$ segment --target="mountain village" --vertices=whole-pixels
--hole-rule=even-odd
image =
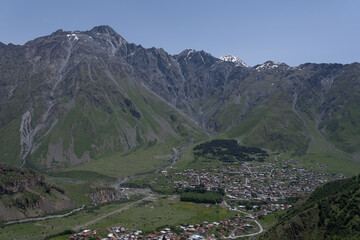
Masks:
[[[276,157],[274,162],[243,162],[238,166],[226,166],[210,169],[187,169],[177,173],[175,169],[161,171],[155,179],[148,183],[152,185],[156,185],[165,191],[171,190],[177,192],[181,191],[187,188],[194,189],[201,185],[209,191],[221,188],[225,190],[225,199],[220,205],[238,213],[235,217],[217,222],[204,222],[193,224],[184,223],[175,227],[166,227],[155,229],[149,233],[145,233],[141,230],[135,229],[131,230],[125,227],[112,227],[107,229],[107,237],[97,236],[97,231],[88,229],[70,236],[69,239],[144,239],[234,239],[240,237],[250,237],[259,234],[264,230],[257,220],[273,212],[286,210],[292,207],[292,202],[311,193],[316,187],[332,180],[345,178],[342,174],[333,174],[326,172],[326,166],[320,165],[308,169],[292,159],[278,161]]]

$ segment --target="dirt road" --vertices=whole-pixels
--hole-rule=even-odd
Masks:
[[[80,211],[84,209],[85,205],[84,205],[80,208],[78,208],[73,210],[69,212],[64,214],[55,215],[45,216],[47,217],[30,218],[19,220],[7,222],[3,225],[8,225],[22,223],[34,221],[41,221],[56,218],[60,218],[68,216],[76,212]]]
[[[152,195],[148,195],[141,199],[134,202],[130,203],[127,205],[119,209],[115,210],[114,211],[99,217],[88,222],[80,225],[75,226],[73,229],[73,230],[78,231],[99,221],[100,220],[112,215],[129,209],[133,206],[143,201],[149,201],[154,199],[154,196]]]

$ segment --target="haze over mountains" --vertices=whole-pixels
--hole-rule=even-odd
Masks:
[[[273,151],[290,152],[295,155],[312,154],[331,154],[349,159],[359,159],[360,139],[360,64],[314,64],[308,63],[295,67],[270,61],[251,67],[231,55],[218,59],[203,51],[185,50],[177,55],[170,55],[162,49],[154,48],[146,49],[141,46],[127,42],[109,26],[98,26],[89,31],[65,31],[59,30],[48,36],[38,38],[21,46],[0,44],[0,154],[2,161],[20,166],[31,166],[37,168],[51,168],[66,167],[87,162],[114,152],[126,153],[140,146],[150,147],[156,144],[179,145],[205,138],[206,134],[238,139],[245,145],[262,147]]]

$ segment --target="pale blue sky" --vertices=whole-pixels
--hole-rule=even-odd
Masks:
[[[0,42],[7,43],[22,44],[37,37],[47,35],[59,29],[68,30],[88,30],[97,25],[109,25],[128,41],[147,47],[154,47],[163,48],[171,54],[176,54],[187,48],[206,51],[217,57],[229,54],[233,54],[252,66],[270,60],[284,62],[292,66],[307,62],[336,62],[343,63],[360,62],[360,1],[354,0],[304,0],[300,1],[284,0],[220,0],[216,1],[212,0],[130,0],[126,1],[116,0],[91,1],[79,0],[63,0],[59,1],[47,0],[2,0],[0,7]]]

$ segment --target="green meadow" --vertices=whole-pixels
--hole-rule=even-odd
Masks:
[[[187,202],[181,202],[173,198],[163,197],[154,202],[148,201],[144,201],[139,203],[128,210],[110,215],[100,220],[93,224],[86,227],[88,229],[99,229],[98,234],[105,233],[107,227],[122,226],[131,229],[139,229],[148,232],[158,227],[164,226],[177,225],[184,223],[191,224],[200,223],[203,221],[217,221],[235,216],[236,212],[223,208],[218,205],[212,205],[198,204]],[[35,222],[7,226],[2,228],[0,234],[0,239],[42,239],[47,236],[63,232],[65,230],[70,230],[77,226],[88,222],[92,220],[115,211],[131,203],[129,202],[113,202],[113,203],[86,210],[67,217]],[[63,237],[57,237],[53,239],[66,239],[67,235]]]

